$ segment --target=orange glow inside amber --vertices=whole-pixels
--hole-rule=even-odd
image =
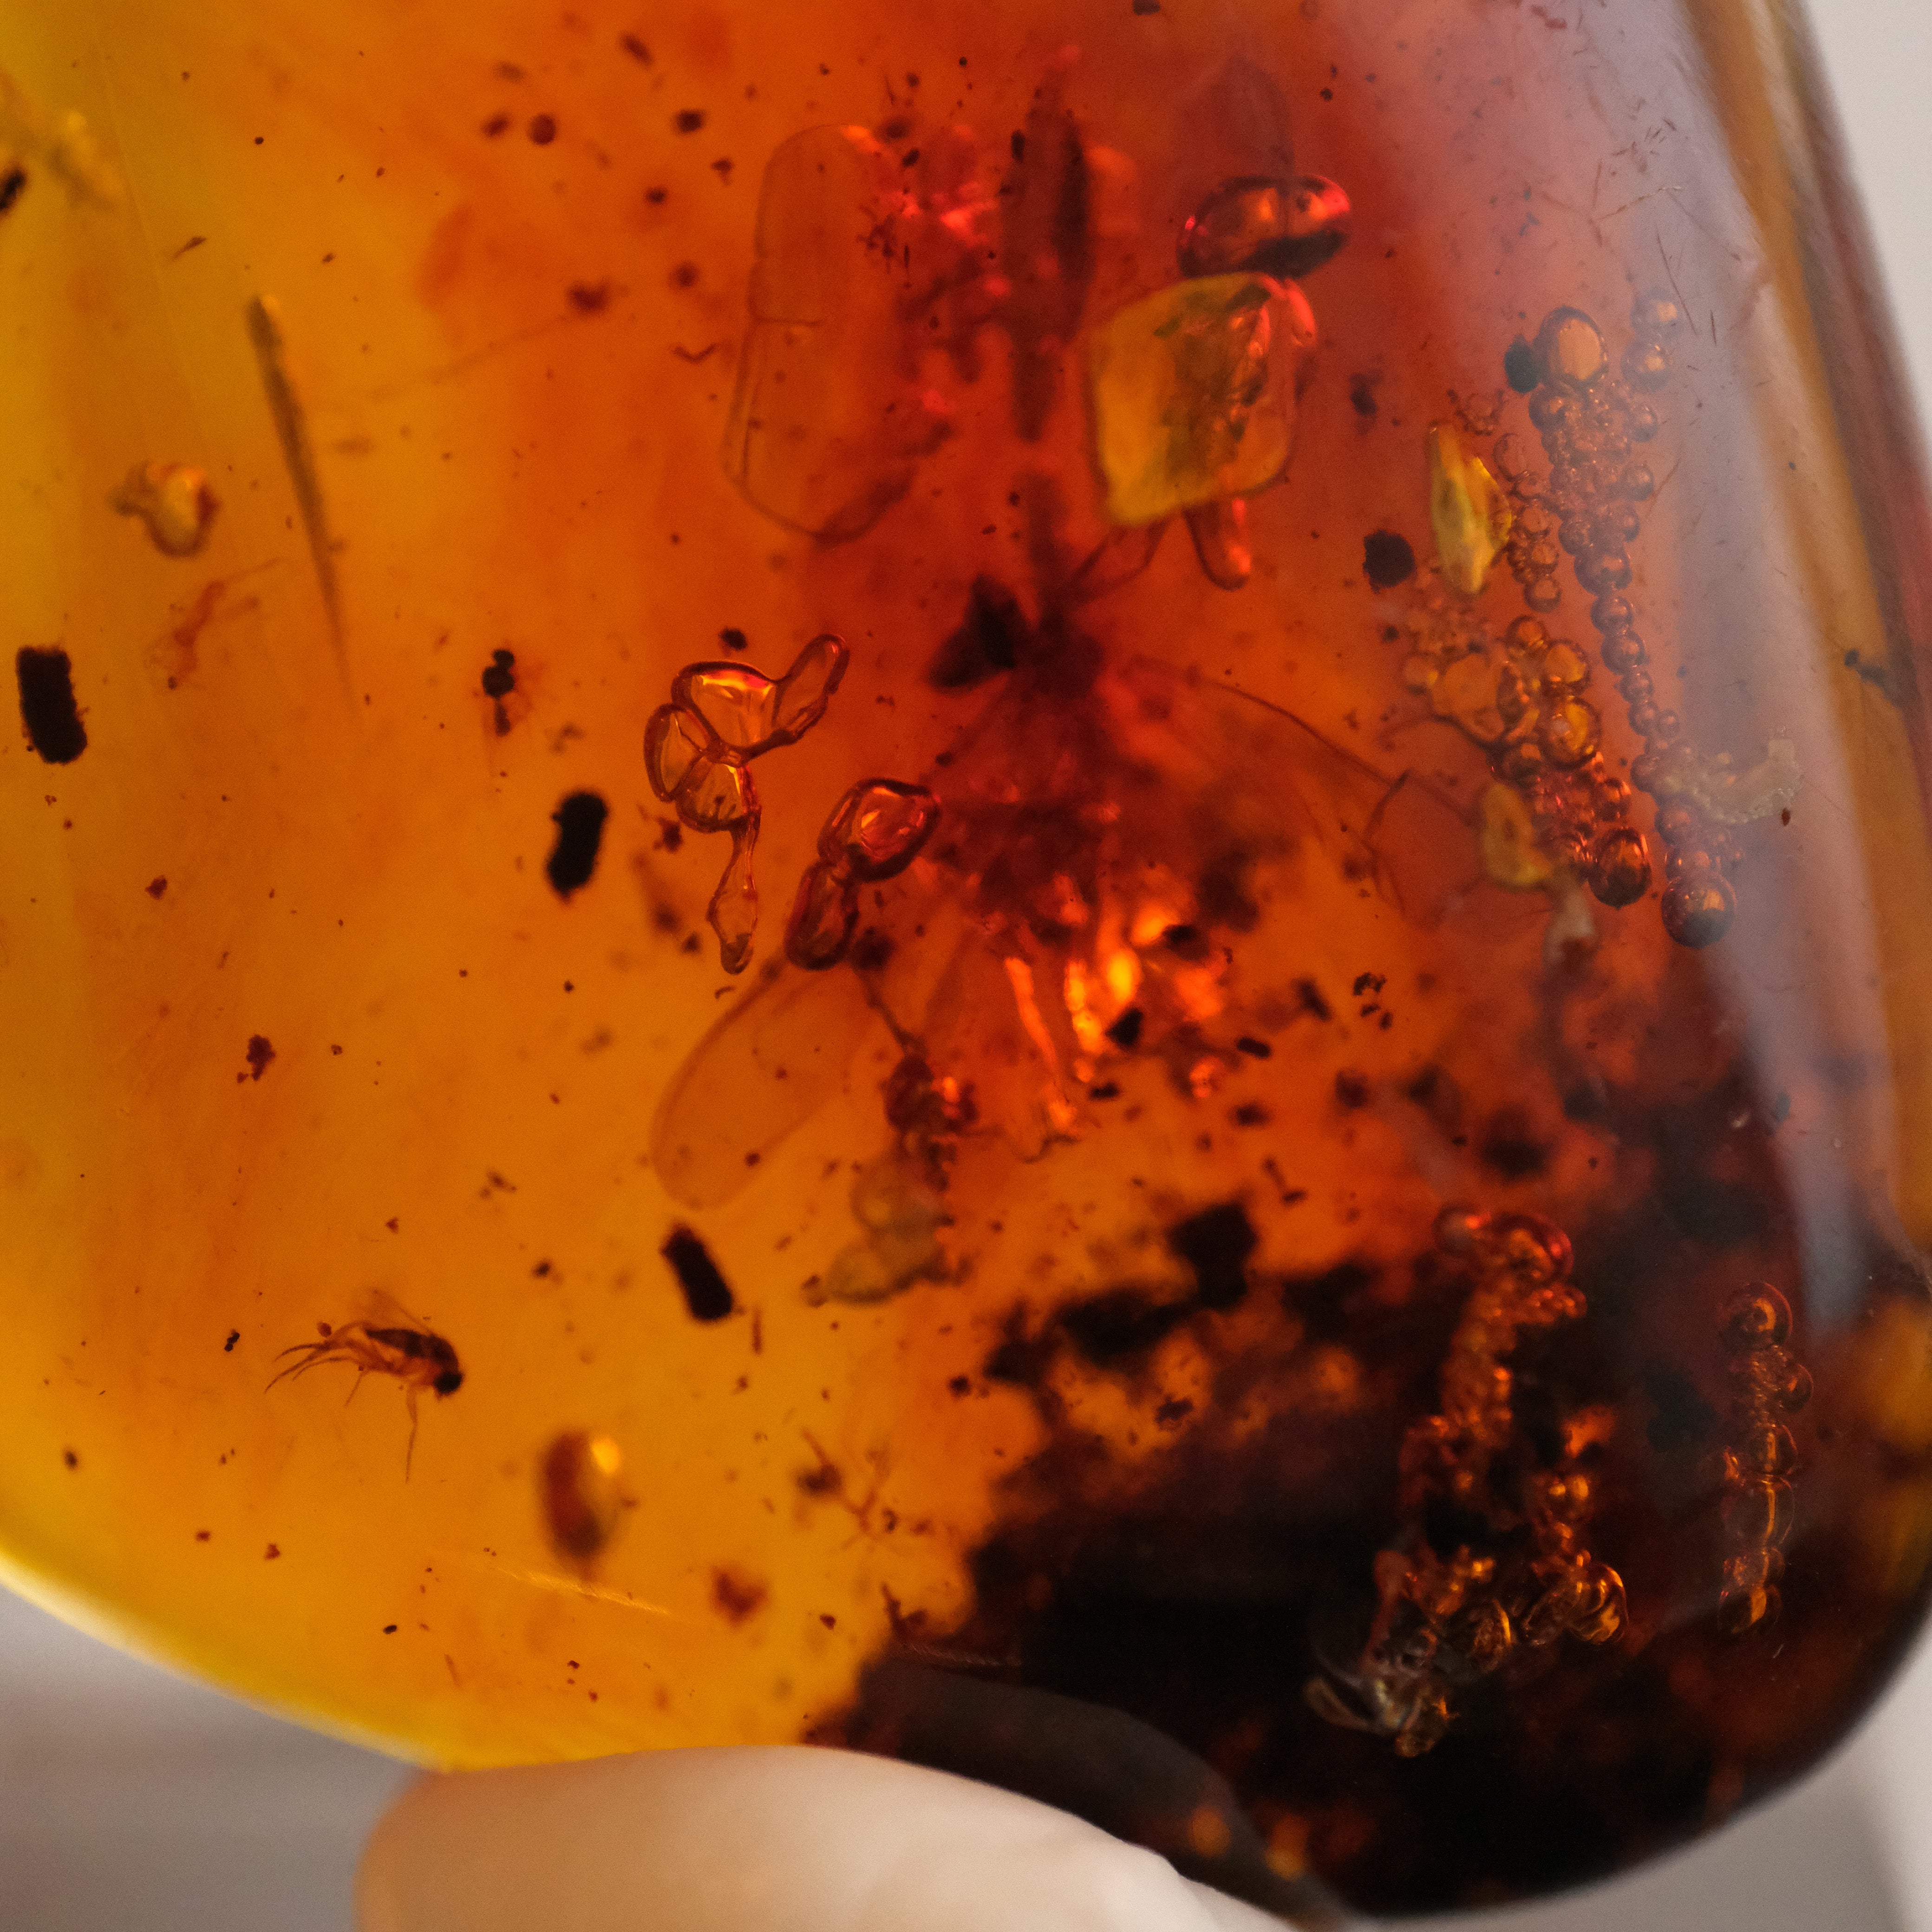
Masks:
[[[10,1580],[116,1636],[313,1721],[437,1764],[476,1765],[697,1743],[838,1739],[1028,1781],[974,1744],[1000,1696],[1054,1695],[1153,1729],[1180,1766],[1131,1828],[1201,1876],[1277,1905],[1310,1874],[1377,1910],[1534,1891],[1636,1858],[1788,1777],[1850,1721],[1914,1623],[1932,1558],[1929,866],[1917,693],[1897,667],[1804,249],[1807,188],[1736,4],[1616,0],[1584,36],[1432,1],[659,6],[650,21],[502,1],[422,7],[29,0],[0,32],[0,571],[22,727],[0,744],[1,1552]]]

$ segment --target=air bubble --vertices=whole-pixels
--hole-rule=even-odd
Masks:
[[[1252,572],[1252,553],[1246,536],[1247,506],[1244,498],[1232,497],[1190,508],[1184,514],[1203,572],[1218,588],[1237,591],[1246,585]]]
[[[708,832],[728,830],[745,824],[758,809],[758,794],[751,774],[743,766],[707,758],[700,760],[693,767],[676,796],[680,819],[692,830]]]
[[[1624,588],[1630,582],[1634,570],[1628,552],[1618,547],[1592,550],[1578,559],[1575,568],[1578,582],[1586,590],[1595,593]]]
[[[1662,345],[1658,342],[1640,340],[1631,344],[1622,359],[1624,376],[1634,388],[1652,393],[1660,390],[1668,383],[1671,374],[1670,357]]]
[[[1533,579],[1524,589],[1525,601],[1532,610],[1541,613],[1547,613],[1557,608],[1561,603],[1561,588],[1554,575],[1546,575]]]
[[[821,831],[818,848],[821,857],[830,864],[844,866],[862,882],[874,883],[891,878],[905,868],[925,844],[938,822],[940,807],[938,798],[927,789],[888,780],[872,778],[850,788]]]
[[[1558,640],[1550,646],[1540,668],[1544,689],[1552,694],[1568,693],[1582,689],[1590,681],[1591,665],[1573,644],[1566,640]]]
[[[1789,1430],[1779,1424],[1767,1423],[1753,1427],[1738,1442],[1736,1452],[1740,1468],[1760,1477],[1787,1477],[1793,1469],[1797,1460],[1795,1444]]]
[[[1726,1534],[1735,1545],[1755,1549],[1780,1545],[1790,1534],[1792,1521],[1790,1485],[1780,1479],[1755,1478],[1726,1496],[1722,1508]]]
[[[1700,881],[1679,880],[1667,886],[1662,903],[1662,914],[1666,931],[1676,942],[1695,950],[1718,943],[1729,930],[1736,909],[1735,895],[1727,880],[1715,874]]]
[[[1726,1636],[1738,1637],[1775,1623],[1782,1605],[1779,1592],[1767,1586],[1760,1588],[1724,1592],[1720,1597],[1718,1618],[1720,1628]]]
[[[728,662],[710,662],[691,664],[678,674],[672,685],[673,704],[698,718],[721,744],[734,752],[752,755],[764,746],[772,733],[775,721],[776,688],[771,680],[750,667]]]
[[[1536,340],[1536,350],[1548,381],[1580,388],[1595,382],[1606,368],[1607,353],[1601,333],[1589,316],[1572,307],[1554,310],[1544,322]]]
[[[1594,754],[1600,739],[1600,720],[1594,708],[1574,697],[1556,702],[1544,712],[1539,729],[1539,741],[1551,760],[1567,768],[1583,764]]]
[[[748,962],[756,926],[758,905],[753,873],[753,854],[758,827],[755,814],[733,828],[733,855],[707,908],[707,916],[720,942],[721,964],[728,973],[741,973]]]
[[[1789,1340],[1792,1317],[1788,1300],[1778,1290],[1766,1283],[1756,1283],[1745,1289],[1727,1306],[1722,1318],[1722,1332],[1726,1347],[1741,1354],[1768,1346],[1781,1346]]]
[[[1649,888],[1653,873],[1644,837],[1634,826],[1615,827],[1598,841],[1590,862],[1589,882],[1592,891],[1600,902],[1616,910],[1636,902]]]
[[[1633,304],[1630,325],[1636,333],[1641,337],[1657,337],[1669,333],[1680,326],[1684,318],[1681,305],[1672,292],[1653,289],[1639,296]]]
[[[1646,464],[1638,463],[1628,465],[1620,473],[1616,486],[1619,494],[1632,502],[1646,501],[1654,494],[1656,486],[1654,474]]]
[[[710,740],[700,721],[674,705],[666,704],[653,712],[647,724],[644,746],[647,779],[657,797],[667,802],[672,802],[700,758],[706,755]]]
[[[823,718],[832,697],[840,686],[849,663],[849,649],[835,634],[824,633],[810,640],[777,684],[774,701],[772,736],[760,749],[795,742]]]
[[[1322,266],[1342,247],[1350,232],[1351,213],[1348,196],[1336,183],[1319,177],[1304,177],[1291,185],[1275,178],[1257,176],[1231,178],[1210,192],[1184,226],[1178,250],[1180,274],[1191,278],[1240,272],[1258,272],[1280,279],[1298,279]]]
[[[784,950],[791,963],[806,970],[825,970],[844,958],[855,930],[859,912],[858,883],[836,865],[820,860],[808,867],[802,878],[787,923]]]

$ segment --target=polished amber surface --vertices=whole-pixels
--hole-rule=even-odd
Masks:
[[[1534,8],[1406,0],[595,8],[94,2],[19,6],[0,25],[0,560],[20,728],[1,743],[0,1540],[9,1579],[99,1628],[310,1720],[447,1765],[804,1737],[903,1753],[1062,1802],[1264,1905],[1406,1910],[1516,1895],[1605,1872],[1720,1820],[1810,1762],[1863,1708],[1917,1622],[1932,1557],[1932,873],[1913,635],[1925,589],[1918,477],[1800,46],[1747,0]]]

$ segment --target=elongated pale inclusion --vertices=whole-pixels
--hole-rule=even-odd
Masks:
[[[1444,422],[1431,428],[1428,441],[1430,520],[1444,576],[1455,589],[1472,597],[1481,591],[1504,548],[1514,520],[1507,497],[1483,461],[1466,449],[1455,428]]]
[[[1000,291],[986,275],[979,233],[986,206],[976,178],[977,152],[969,134],[952,130],[919,151],[910,167],[864,128],[832,126],[808,129],[781,144],[766,165],[760,192],[750,296],[751,323],[741,356],[724,446],[725,470],[754,505],[782,524],[832,542],[862,534],[909,488],[919,464],[949,433],[952,406],[920,374],[920,358],[935,334],[962,365],[971,366],[974,333]]]

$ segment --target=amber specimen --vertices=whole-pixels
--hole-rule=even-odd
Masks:
[[[1549,1889],[1628,1864],[1718,1820],[1814,1761],[1874,1693],[1916,1622],[1932,1564],[1932,1052],[1922,498],[1856,236],[1800,68],[1768,72],[1744,0],[1611,0],[1561,33],[1498,5],[981,0],[972,8],[659,6],[646,62],[583,10],[261,1],[248,30],[185,0],[45,1],[7,24],[0,526],[18,728],[1,747],[0,1552],[25,1588],[256,1698],[435,1762],[476,1764],[692,1743],[828,1739],[950,1766],[1072,1804],[1226,1888],[1288,1912],[1415,1910]],[[176,555],[109,505],[130,473],[182,510]]]

